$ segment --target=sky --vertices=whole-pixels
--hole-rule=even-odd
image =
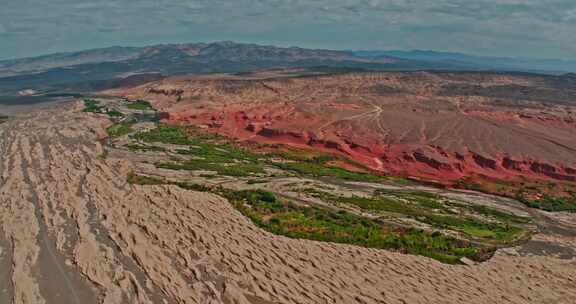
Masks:
[[[16,0],[5,0],[0,9],[0,59],[18,58],[58,52],[113,46],[138,46],[163,43],[208,42],[225,40],[299,47],[359,50],[404,50],[419,49],[460,52],[491,56],[568,59],[576,59],[576,0]]]

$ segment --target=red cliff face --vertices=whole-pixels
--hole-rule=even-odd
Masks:
[[[149,100],[168,114],[165,121],[199,126],[241,140],[249,140],[264,143],[277,143],[317,149],[346,156],[378,171],[434,181],[449,185],[464,179],[485,178],[505,181],[527,179],[575,183],[576,176],[576,90],[555,84],[555,78],[496,74],[434,73],[415,72],[411,73],[359,73],[289,78],[276,77],[261,78],[256,74],[247,79],[235,76],[177,78],[164,80],[120,92],[127,97]],[[516,94],[517,89],[525,93],[520,96]]]

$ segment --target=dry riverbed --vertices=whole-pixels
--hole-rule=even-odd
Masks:
[[[488,262],[472,265],[447,265],[425,257],[347,245],[286,238],[266,232],[254,225],[223,198],[214,194],[183,189],[174,185],[138,186],[126,182],[128,174],[144,167],[142,163],[109,149],[103,141],[108,120],[101,116],[82,112],[84,105],[79,103],[46,109],[13,119],[0,126],[0,303],[323,303],[576,303],[575,214],[553,214],[521,208],[507,200],[471,193],[448,193],[463,200],[475,197],[489,204],[500,203],[532,217],[538,229],[532,240],[519,246],[500,250]],[[270,188],[286,189],[285,183],[278,180],[270,183]],[[360,184],[356,191],[379,186]]]

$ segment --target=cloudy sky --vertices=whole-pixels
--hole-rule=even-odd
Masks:
[[[17,0],[4,2],[0,10],[0,59],[22,57],[64,51],[119,45],[141,45],[161,43],[229,40],[291,46],[344,49],[426,49],[463,52],[475,54],[523,57],[576,59],[576,0]]]

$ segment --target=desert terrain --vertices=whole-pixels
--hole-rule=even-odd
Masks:
[[[576,186],[576,95],[574,77],[502,73],[396,72],[369,72],[295,76],[277,70],[275,75],[269,72],[235,75],[188,76],[168,78],[133,88],[119,89],[110,92],[131,98],[148,100],[165,113],[164,119],[173,123],[198,126],[240,140],[305,147],[342,155],[383,173],[428,181],[449,186],[466,187],[513,197],[520,192],[568,194]]]
[[[161,169],[150,173],[146,161],[157,152],[131,145],[133,152],[124,145],[134,144],[120,122],[115,124],[105,115],[85,112],[86,103],[77,102],[19,115],[0,125],[0,303],[357,303],[574,303],[576,299],[576,217],[574,213],[552,213],[528,208],[515,201],[473,192],[448,191],[442,195],[471,202],[482,202],[531,219],[533,228],[530,239],[498,249],[488,261],[449,265],[427,257],[386,250],[292,238],[272,234],[258,227],[223,196],[205,191],[189,190],[175,184],[140,185],[129,181],[134,174],[161,174]],[[370,107],[371,113],[342,104],[331,106],[375,121],[373,127],[380,128],[375,116],[381,114],[376,105]],[[154,126],[139,122],[133,131],[152,132]],[[170,96],[156,104],[174,107],[179,106]],[[175,173],[165,178],[195,178],[196,174]],[[254,133],[243,128],[231,128],[237,135],[250,136]],[[191,119],[193,113],[170,117],[172,121]],[[570,154],[559,152],[552,161],[561,161]],[[360,192],[371,183],[360,183],[356,190]],[[280,187],[279,179],[271,182],[271,187]],[[205,181],[218,180],[197,175]],[[353,187],[348,184],[336,184],[341,187]]]
[[[139,0],[72,0],[38,1],[3,1],[0,14],[0,304],[576,304],[576,42],[576,1],[565,0],[409,0],[240,0]]]

